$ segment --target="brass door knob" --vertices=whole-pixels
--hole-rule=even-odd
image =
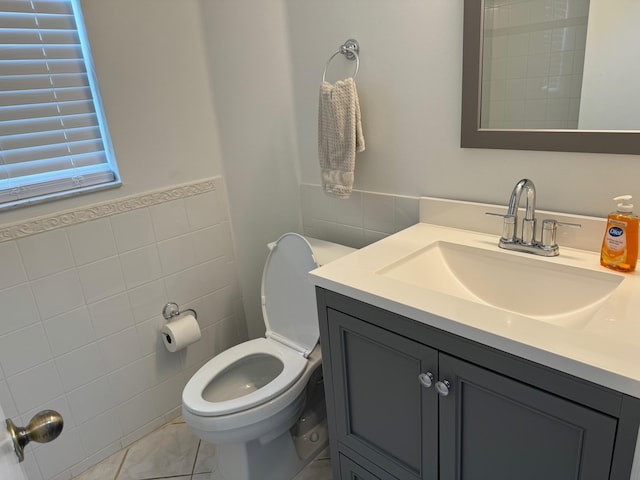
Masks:
[[[31,440],[40,443],[47,443],[57,438],[63,429],[63,418],[59,413],[53,410],[45,410],[38,413],[34,416],[26,427],[16,427],[11,419],[6,419],[6,426],[12,438],[15,452],[20,462],[24,461],[24,448]]]

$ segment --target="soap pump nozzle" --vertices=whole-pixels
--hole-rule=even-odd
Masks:
[[[622,212],[632,212],[633,210],[633,204],[628,202],[628,201],[632,199],[632,195],[627,194],[625,195],[618,196],[613,198],[614,201],[623,201],[619,203],[617,205],[617,211]]]

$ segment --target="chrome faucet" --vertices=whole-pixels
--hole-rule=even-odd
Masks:
[[[581,227],[579,224],[568,223],[546,218],[543,222],[541,242],[536,241],[536,221],[535,212],[536,192],[534,183],[528,179],[522,179],[516,183],[510,197],[507,214],[486,213],[503,217],[503,232],[498,244],[500,248],[545,256],[559,256],[559,248],[556,242],[556,236],[557,226]],[[518,213],[523,192],[526,196],[525,213],[523,220],[519,222]]]
[[[535,187],[532,181],[528,179],[522,179],[515,185],[510,197],[507,216],[513,216],[514,220],[514,231],[512,236],[506,239],[502,238],[506,243],[512,243],[516,242],[526,246],[533,246],[535,241],[535,231],[536,227],[535,208],[536,194]],[[518,239],[518,211],[523,191],[526,193],[525,216],[522,222],[522,233]]]

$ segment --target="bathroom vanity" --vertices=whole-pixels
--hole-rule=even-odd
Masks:
[[[524,253],[503,251],[497,247],[497,235],[478,231],[493,226],[483,220],[475,231],[423,222],[438,220],[420,211],[422,222],[310,273],[316,287],[329,421],[334,478],[369,480],[416,479],[620,480],[639,479],[637,441],[640,419],[640,276],[619,274],[600,268],[596,252],[563,247],[563,239],[574,246],[584,240],[561,236],[560,257],[536,259]],[[489,206],[435,203],[427,211],[446,211],[449,220],[453,209],[479,210]],[[599,228],[598,222],[582,217],[586,230]]]

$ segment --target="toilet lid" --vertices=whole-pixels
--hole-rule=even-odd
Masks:
[[[318,267],[309,244],[300,234],[288,233],[281,237],[273,244],[264,268],[262,280],[262,310],[267,331],[266,336],[281,342],[307,356],[318,342],[319,332],[314,288],[308,277],[308,272]]]

